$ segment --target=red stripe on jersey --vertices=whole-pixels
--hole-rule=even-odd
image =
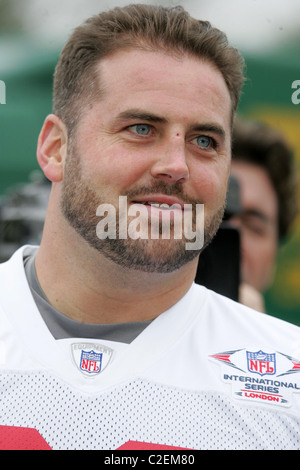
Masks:
[[[183,448],[181,447],[177,447],[165,445],[155,444],[142,442],[134,441],[128,441],[116,450],[169,450],[192,450],[190,449]]]
[[[51,448],[37,430],[30,428],[7,426],[0,426],[0,450],[52,450]]]

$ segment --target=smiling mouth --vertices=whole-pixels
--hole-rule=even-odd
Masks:
[[[146,206],[150,206],[157,209],[164,210],[183,210],[183,205],[179,203],[167,204],[169,203],[163,203],[151,201],[133,201],[132,204],[141,204]]]
[[[150,194],[147,196],[141,196],[136,199],[132,200],[131,204],[139,204],[150,207],[155,209],[166,210],[178,210],[183,211],[185,207],[184,202],[180,199],[176,197],[163,194]]]

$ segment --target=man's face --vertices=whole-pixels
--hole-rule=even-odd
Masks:
[[[156,217],[158,209],[146,203],[192,204],[195,212],[195,204],[204,204],[205,218],[205,243],[209,242],[217,230],[222,217],[230,165],[230,127],[231,105],[230,95],[222,75],[209,63],[187,56],[177,57],[158,52],[131,50],[117,52],[101,61],[99,68],[99,86],[103,92],[102,98],[89,108],[85,107],[74,137],[68,148],[68,156],[64,171],[62,206],[63,212],[73,227],[95,248],[114,261],[124,266],[146,271],[171,272],[197,256],[200,252],[185,250],[186,239],[155,239],[99,240],[96,234],[96,226],[99,220],[96,214],[97,206],[108,202],[118,208],[119,196],[127,196],[128,207],[137,203],[147,207],[147,214]]]
[[[278,208],[276,194],[271,182],[265,170],[257,165],[241,161],[233,161],[231,173],[239,182],[241,194],[242,212],[241,216],[232,218],[231,223],[238,227],[241,233],[242,274],[242,281],[262,292],[270,285],[273,277],[275,259],[278,247],[278,235],[277,231],[278,221]]]

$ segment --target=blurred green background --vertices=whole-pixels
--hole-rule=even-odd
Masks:
[[[4,31],[0,37],[0,79],[6,83],[6,104],[0,104],[0,197],[14,184],[28,182],[32,171],[39,169],[36,160],[36,144],[39,132],[45,117],[51,110],[52,77],[59,53],[59,48],[46,48],[26,35],[8,34]],[[300,105],[294,105],[291,100],[292,90],[291,85],[294,80],[300,80],[300,37],[294,37],[272,51],[244,52],[247,68],[247,82],[245,86],[239,109],[241,115],[259,119],[272,125],[283,133],[294,149],[298,175],[300,175]],[[278,268],[274,284],[265,296],[268,313],[296,324],[300,325],[300,220],[298,216],[293,232],[288,241],[281,249],[278,258]]]
[[[292,90],[291,85],[293,81],[300,78],[300,46],[298,41],[272,54],[251,56],[246,56],[248,82],[245,87],[239,110],[241,115],[257,119],[266,122],[281,131],[294,150],[294,154],[298,179],[300,175],[300,105],[294,105],[291,100]],[[265,295],[267,312],[296,324],[300,326],[300,219],[298,215],[291,235],[279,251],[277,270],[274,282],[271,289]],[[300,195],[298,189],[298,199],[300,204]]]

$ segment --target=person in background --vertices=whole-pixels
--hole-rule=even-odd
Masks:
[[[290,233],[297,211],[297,186],[292,151],[282,134],[265,123],[245,119],[237,118],[234,126],[232,146],[232,162],[231,175],[239,182],[242,211],[230,219],[230,224],[238,228],[241,235],[241,275],[240,302],[261,311],[265,311],[263,294],[272,284],[276,268],[276,258],[280,245]]]

